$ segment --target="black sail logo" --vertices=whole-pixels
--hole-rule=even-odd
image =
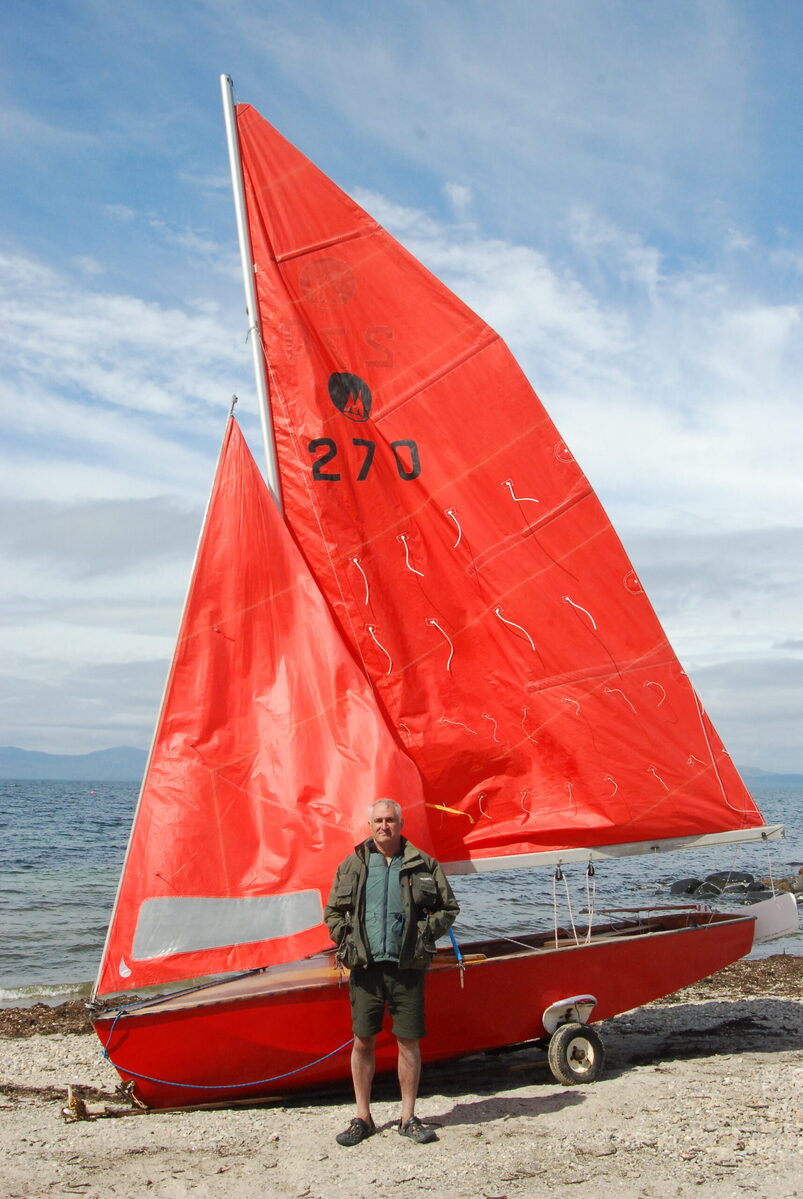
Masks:
[[[357,375],[345,372],[337,372],[330,376],[328,382],[328,389],[330,398],[335,407],[347,418],[356,422],[364,422],[369,418],[372,401],[371,391],[367,384]]]

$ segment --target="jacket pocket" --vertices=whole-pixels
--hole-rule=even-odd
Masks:
[[[411,876],[411,885],[413,901],[418,908],[428,911],[433,910],[438,904],[438,890],[434,879],[431,874],[417,873]]]

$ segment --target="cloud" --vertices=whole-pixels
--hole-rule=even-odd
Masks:
[[[123,744],[149,746],[165,680],[165,660],[135,662],[121,661],[102,664],[76,663],[66,668],[60,658],[41,662],[41,669],[35,673],[4,674],[0,691],[0,725],[9,744],[18,744],[33,750],[68,753]],[[33,712],[38,713],[35,720],[30,719]]]
[[[404,20],[389,24],[379,9],[355,25],[317,6],[299,21],[292,11],[260,15],[250,4],[227,9],[244,38],[317,107],[322,104],[373,144],[378,161],[390,155],[472,188],[484,213],[494,212],[498,225],[526,237],[556,225],[567,195],[596,195],[600,205],[674,234],[687,214],[686,196],[692,188],[703,216],[703,196],[714,199],[728,183],[745,176],[744,142],[750,135],[750,68],[753,58],[750,23],[731,4],[681,2],[667,11],[647,11],[628,3],[561,5],[514,0],[492,11],[483,3],[428,7],[407,6]],[[354,68],[344,76],[343,63]]]
[[[26,255],[0,255],[0,401],[13,418],[0,451],[0,493],[12,498],[117,498],[197,490],[216,451],[233,388],[249,393],[251,386],[242,341],[214,301],[205,297],[181,310],[132,296],[90,288]]]
[[[86,580],[126,570],[140,569],[147,563],[153,568],[160,560],[185,557],[187,548],[197,536],[202,516],[201,509],[187,511],[168,497],[153,497],[141,500],[109,500],[67,504],[51,501],[20,501],[0,499],[0,552],[21,562],[45,563],[60,573]]]
[[[803,658],[751,657],[742,661],[732,660],[699,669],[694,676],[695,686],[709,712],[715,713],[718,730],[733,757],[740,764],[763,765],[775,772],[800,772],[800,697],[803,692]]]

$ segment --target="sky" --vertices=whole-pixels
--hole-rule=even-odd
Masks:
[[[219,92],[219,74],[233,76],[236,98],[252,104],[444,280],[506,339],[605,505],[677,651],[737,764],[803,773],[803,222],[802,217],[803,7],[795,0],[393,0],[137,0],[9,0],[0,11],[3,188],[0,200],[0,744],[63,754],[150,742],[230,399],[255,452],[260,444]]]

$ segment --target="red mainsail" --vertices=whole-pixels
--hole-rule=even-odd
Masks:
[[[496,334],[249,106],[237,107],[249,228],[286,516],[347,643],[371,680],[396,738],[421,771],[433,848],[444,863],[498,864],[562,848],[654,843],[756,826],[764,823],[698,700],[595,493],[512,356]]]
[[[421,789],[415,766],[393,740],[369,686],[336,629],[325,602],[309,574],[234,420],[228,425],[101,968],[98,991],[106,993],[303,958],[329,944],[321,913],[336,866],[366,829],[369,804],[389,795],[403,802],[410,838],[428,844]]]

